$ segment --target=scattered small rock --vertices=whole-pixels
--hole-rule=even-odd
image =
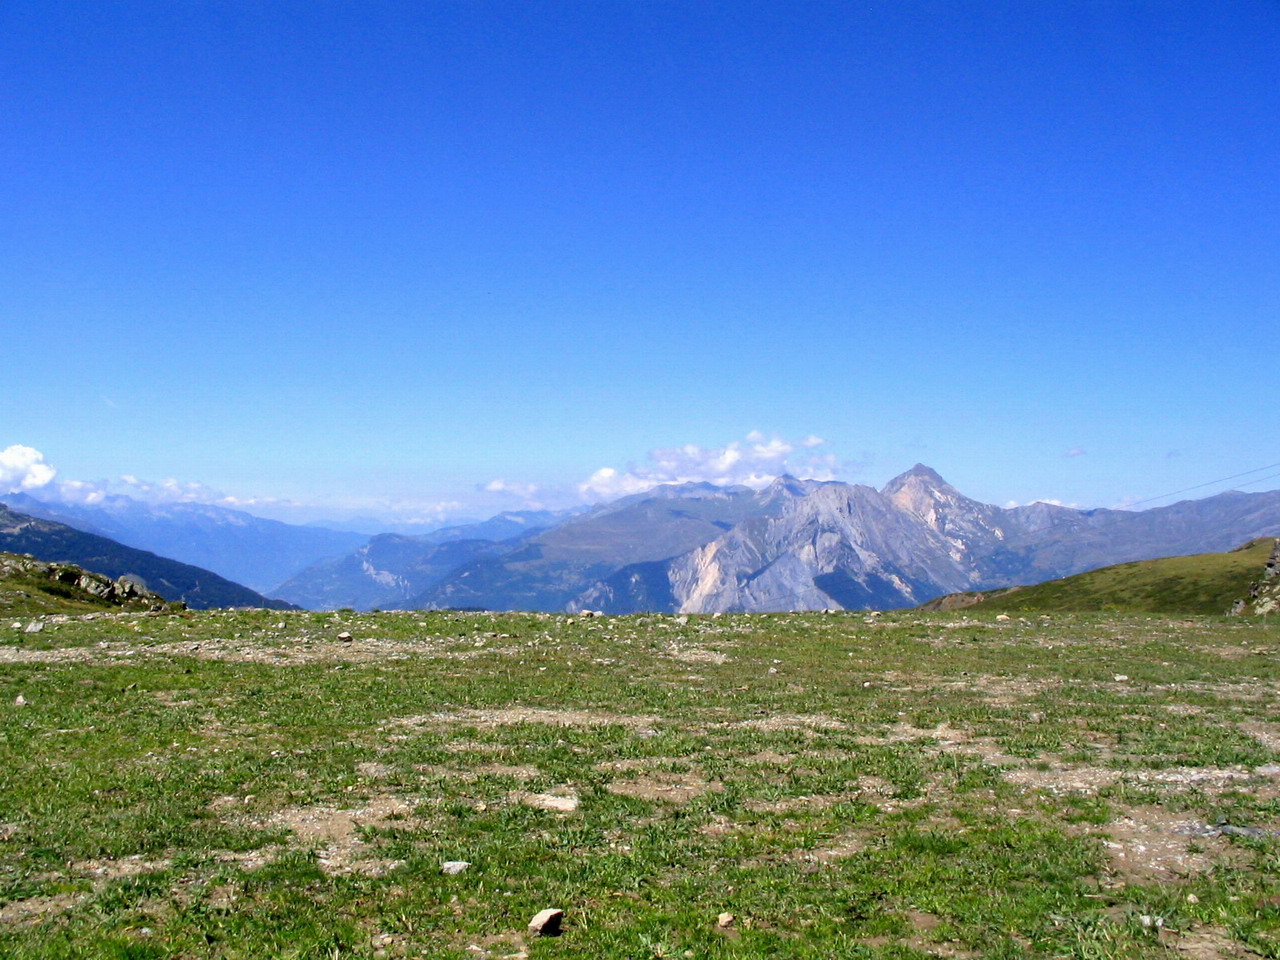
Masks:
[[[24,629],[24,633],[31,634],[41,632],[44,628],[44,623],[40,621],[33,621],[28,623]]]
[[[555,908],[547,908],[536,914],[527,925],[529,933],[539,936],[558,936],[561,931],[561,927],[564,916],[564,910]]]
[[[14,704],[17,706],[22,706],[27,704],[29,702],[20,694],[15,697]]]
[[[342,642],[347,643],[352,642],[354,638],[350,632],[344,631],[337,635],[337,639]]]
[[[441,871],[444,875],[453,876],[458,875],[464,872],[471,866],[471,862],[458,860],[456,861],[447,861],[442,864]]]
[[[1114,677],[1115,682],[1125,682],[1129,680],[1129,676],[1122,674],[1115,674]]]
[[[723,912],[718,915],[716,924],[718,928],[723,929],[730,928],[734,923],[736,918],[734,914],[727,912]]]
[[[999,622],[1007,622],[1011,620],[1010,616],[1002,613],[996,616],[995,620]]]

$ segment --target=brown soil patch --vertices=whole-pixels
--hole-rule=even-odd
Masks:
[[[804,863],[824,865],[854,856],[866,847],[866,836],[858,832],[848,832],[831,838],[820,847],[810,850],[796,850],[791,857]]]
[[[85,897],[81,894],[60,894],[55,896],[34,897],[11,902],[0,908],[0,924],[12,925],[23,924],[36,924],[73,908]]]
[[[710,822],[699,827],[697,832],[710,837],[721,837],[731,835],[739,831],[740,826],[722,815],[716,815]]]
[[[1217,864],[1229,861],[1234,854],[1228,842],[1205,832],[1203,823],[1183,814],[1172,813],[1160,807],[1147,806],[1134,808],[1105,826],[1104,850],[1114,873],[1123,878],[1141,882],[1171,882],[1211,872]]]
[[[259,827],[286,827],[292,831],[298,846],[319,847],[318,863],[326,872],[334,874],[357,872],[380,876],[400,863],[369,856],[370,846],[358,836],[364,827],[382,827],[412,814],[415,806],[405,800],[390,796],[380,796],[371,799],[366,806],[354,809],[339,809],[323,806],[286,808],[254,820]]]
[[[247,851],[214,851],[212,855],[220,862],[234,864],[245,870],[253,870],[258,869],[272,862],[285,852],[286,848],[279,845],[271,845]]]
[[[1056,795],[1069,794],[1095,795],[1100,789],[1113,784],[1121,779],[1121,771],[1113,769],[1091,766],[1056,766],[1048,770],[1023,768],[1005,771],[1004,777],[1008,782],[1028,789],[1045,791]]]
[[[541,775],[541,771],[533,765],[512,765],[496,763],[487,763],[476,765],[463,769],[431,764],[418,764],[414,766],[416,772],[445,779],[454,779],[466,782],[473,782],[484,776],[508,777],[522,781],[535,778]]]
[[[1243,767],[1174,767],[1161,770],[1139,771],[1130,778],[1137,783],[1161,785],[1177,791],[1193,789],[1212,794],[1243,787],[1254,777],[1253,772]]]
[[[826,715],[779,714],[779,715],[758,718],[730,723],[728,726],[739,728],[748,728],[771,732],[801,730],[815,731],[820,730],[847,730],[847,723]]]
[[[1228,960],[1228,958],[1253,958],[1262,956],[1232,939],[1225,932],[1210,928],[1200,928],[1177,933],[1164,942],[1186,960]]]
[[[742,805],[744,809],[754,812],[773,813],[786,813],[806,809],[823,809],[842,803],[857,799],[857,795],[837,794],[821,794],[771,800],[753,799],[746,799]]]
[[[698,647],[681,647],[673,645],[667,649],[667,655],[676,660],[688,663],[700,663],[722,665],[728,662],[730,658],[725,654],[720,652]]]
[[[153,860],[144,860],[140,855],[118,859],[88,860],[72,862],[69,866],[71,871],[93,877],[104,881],[137,876],[170,868],[171,863],[168,859]]]
[[[656,771],[650,774],[629,780],[615,780],[606,787],[609,791],[618,795],[631,796],[650,801],[658,801],[677,804],[685,803],[708,792],[721,792],[724,786],[718,782],[708,781],[693,773],[677,774]]]
[[[481,710],[466,710],[444,713],[396,718],[386,722],[378,729],[385,730],[397,728],[417,728],[447,724],[463,724],[480,728],[490,728],[527,723],[535,723],[562,727],[585,728],[600,726],[617,725],[633,728],[650,727],[658,721],[654,715],[633,715],[617,714],[604,711],[560,709],[529,707],[514,707],[503,709]]]

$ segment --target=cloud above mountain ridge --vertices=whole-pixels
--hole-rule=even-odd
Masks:
[[[602,466],[577,487],[579,494],[589,500],[604,500],[640,492],[668,483],[707,482],[724,486],[735,485],[762,488],[784,473],[807,479],[834,480],[842,465],[833,454],[817,452],[826,442],[812,433],[797,444],[775,434],[768,436],[755,429],[743,438],[718,447],[704,447],[694,444],[661,448],[650,451],[644,462],[628,464],[625,470]]]

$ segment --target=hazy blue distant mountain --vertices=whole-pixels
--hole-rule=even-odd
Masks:
[[[500,541],[523,536],[555,525],[584,511],[580,509],[550,511],[546,510],[512,511],[502,512],[487,520],[453,524],[422,535],[424,542],[443,543],[452,540],[485,540]]]
[[[55,521],[209,570],[260,592],[270,593],[277,584],[323,558],[349,553],[368,539],[361,534],[295,525],[255,517],[241,511],[197,503],[145,503],[119,494],[90,505],[40,501],[23,493],[0,495],[0,501],[26,514]]]
[[[507,554],[526,538],[581,511],[524,511],[500,513],[489,520],[442,528],[425,535],[412,537],[392,534],[377,535],[353,553],[317,562],[274,589],[272,594],[311,609],[336,609],[344,607],[394,609],[417,606],[416,598],[467,562]]]
[[[99,535],[85,532],[64,524],[21,514],[0,503],[0,551],[31,555],[41,561],[70,563],[114,579],[127,575],[168,600],[180,600],[194,608],[246,606],[285,609],[289,604],[268,598],[209,571],[124,545]]]
[[[277,587],[273,594],[305,608],[329,610],[349,607],[362,610],[412,608],[412,599],[458,567],[474,559],[508,550],[509,546],[489,540],[449,540],[436,544],[423,537],[406,537],[394,534],[383,534],[374,537],[354,553],[318,562]]]

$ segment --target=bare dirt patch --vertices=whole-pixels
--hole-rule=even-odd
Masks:
[[[774,813],[787,813],[805,809],[824,809],[839,804],[858,799],[857,795],[839,794],[817,794],[769,800],[751,798],[743,801],[743,808],[753,812]]]
[[[1070,794],[1091,795],[1121,780],[1121,772],[1115,769],[1083,765],[1064,766],[1044,770],[1031,768],[1007,770],[1004,774],[1006,781],[1028,789],[1044,791],[1057,795]]]
[[[373,797],[363,808],[345,809],[323,806],[285,808],[252,820],[258,827],[287,827],[294,835],[297,847],[319,847],[318,861],[322,869],[332,874],[357,872],[380,876],[399,863],[371,856],[371,846],[359,837],[362,828],[386,826],[393,822],[410,817],[415,809],[412,803],[394,796]]]
[[[699,647],[684,647],[673,645],[668,647],[666,652],[669,657],[682,662],[691,663],[722,665],[729,662],[729,656],[721,652]]]
[[[473,782],[485,776],[506,777],[522,781],[535,778],[541,775],[541,771],[535,766],[494,763],[485,763],[470,766],[464,769],[434,764],[414,764],[415,771],[430,776],[466,782]]]
[[[637,778],[625,780],[615,780],[606,787],[609,791],[619,795],[636,797],[644,800],[679,804],[686,803],[708,792],[721,792],[724,786],[716,781],[708,781],[696,773],[677,774],[660,771],[654,772]]]
[[[1123,879],[1141,882],[1171,882],[1209,873],[1216,865],[1232,861],[1234,852],[1227,841],[1204,830],[1204,823],[1182,813],[1173,813],[1159,806],[1132,807],[1122,816],[1105,825],[1104,850],[1113,872]]]
[[[1224,931],[1211,928],[1198,928],[1176,933],[1164,942],[1186,960],[1229,960],[1229,958],[1253,958],[1262,956],[1234,940]]]
[[[866,836],[860,832],[848,832],[832,837],[816,849],[798,850],[793,853],[792,858],[804,863],[826,865],[855,855],[866,848]]]
[[[117,859],[111,859],[74,861],[70,865],[70,870],[76,873],[87,875],[104,882],[122,878],[132,877],[167,869],[172,865],[168,859],[146,860],[139,855]]]
[[[768,732],[803,730],[814,731],[847,729],[847,724],[839,719],[825,715],[780,714],[776,715],[728,723],[729,727],[755,729]]]
[[[381,725],[380,730],[423,728],[447,724],[462,724],[479,728],[491,728],[528,723],[534,723],[561,727],[582,728],[616,725],[632,728],[651,727],[658,719],[652,715],[630,715],[590,710],[580,710],[527,707],[513,707],[503,709],[481,710],[464,710],[445,713],[410,716],[392,719]]]
[[[70,910],[86,897],[82,894],[57,894],[59,895],[34,897],[13,901],[0,908],[0,924],[12,925],[41,923],[48,918]]]

